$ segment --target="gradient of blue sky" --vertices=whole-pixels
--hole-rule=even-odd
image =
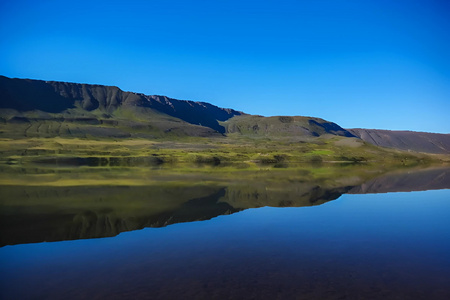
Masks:
[[[96,1],[50,1],[2,0],[0,4],[0,74],[11,77],[91,83],[119,86],[122,90],[165,95],[173,98],[206,101],[222,107],[231,107],[251,114],[272,115],[300,115],[315,116],[336,122],[345,128],[360,127],[369,128],[428,131],[450,133],[450,2],[441,0],[339,1],[320,0],[300,1],[205,1],[201,0],[185,1]]]

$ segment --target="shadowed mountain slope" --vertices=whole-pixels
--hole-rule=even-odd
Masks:
[[[443,134],[422,132],[406,131],[374,130],[376,129],[348,129],[348,131],[365,141],[374,145],[384,147],[394,148],[402,150],[430,153],[443,154],[450,154],[450,134]]]
[[[86,84],[22,79],[12,79],[0,75],[0,108],[16,110],[20,112],[37,110],[49,113],[61,113],[68,110],[75,109],[79,111],[94,112],[108,118],[119,110],[125,110],[137,114],[141,112],[140,117],[150,116],[155,119],[161,118],[161,114],[179,119],[188,123],[208,127],[221,133],[225,132],[224,128],[217,121],[224,121],[236,115],[240,115],[243,113],[230,109],[224,109],[207,103],[173,99],[163,96],[153,95],[149,96],[142,94],[121,91],[118,87]]]

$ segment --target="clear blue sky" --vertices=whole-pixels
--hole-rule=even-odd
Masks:
[[[336,122],[346,128],[356,127],[450,133],[450,2],[445,0],[424,0],[328,1],[322,0],[298,1],[233,1],[167,1],[127,1],[49,1],[2,0],[0,4],[0,74],[10,77],[115,85],[125,90],[150,94],[166,95],[173,98],[205,101],[219,106],[237,109],[251,114],[272,115],[298,115],[315,116]]]

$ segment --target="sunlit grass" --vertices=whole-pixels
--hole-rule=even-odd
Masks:
[[[66,167],[87,166],[101,168],[124,168],[128,167],[161,168],[171,169],[179,173],[207,172],[212,173],[231,173],[240,172],[245,169],[249,171],[261,170],[271,165],[282,169],[284,165],[302,164],[337,163],[363,163],[367,165],[377,164],[377,168],[390,169],[394,167],[424,165],[443,162],[442,156],[435,156],[418,153],[411,153],[390,149],[381,148],[361,142],[350,144],[346,138],[339,137],[314,139],[307,143],[294,142],[287,140],[273,141],[269,139],[255,139],[231,136],[226,138],[202,138],[188,137],[184,138],[151,140],[145,139],[95,139],[63,138],[59,137],[49,138],[0,139],[0,164],[8,165],[26,169],[32,167],[62,170]],[[312,174],[319,174],[318,169],[313,169]]]

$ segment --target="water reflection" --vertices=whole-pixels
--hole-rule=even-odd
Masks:
[[[358,194],[375,193],[406,192],[445,189],[450,188],[450,172],[448,168],[431,168],[429,169],[424,169],[396,171],[377,177],[351,189],[350,193]]]
[[[397,171],[381,175],[373,170],[360,167],[337,168],[295,169],[289,170],[265,169],[243,173],[237,176],[232,173],[176,173],[141,173],[132,168],[126,175],[107,172],[99,177],[92,178],[89,172],[66,172],[42,176],[36,170],[23,174],[24,181],[28,180],[32,185],[17,184],[3,185],[0,190],[1,205],[0,214],[0,246],[28,243],[94,238],[115,236],[121,232],[141,229],[147,227],[163,227],[171,224],[211,219],[217,216],[230,214],[247,209],[267,206],[276,207],[297,207],[317,205],[339,198],[342,194],[349,193],[354,194],[414,191],[450,188],[450,168],[437,168]],[[117,179],[121,185],[106,184]]]
[[[0,296],[4,299],[272,299],[449,299],[450,295],[450,247],[449,190],[423,192],[358,195],[344,195],[342,200],[305,208],[277,208],[267,207],[247,210],[227,216],[221,216],[205,222],[182,223],[157,229],[151,228],[125,233],[113,238],[19,245],[0,248],[1,269]]]

